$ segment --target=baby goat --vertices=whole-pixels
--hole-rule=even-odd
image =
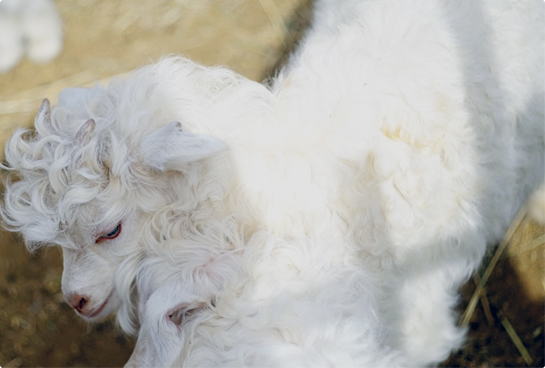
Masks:
[[[266,86],[246,79],[225,68],[207,68],[180,57],[166,58],[106,87],[64,90],[52,112],[45,101],[35,120],[36,133],[18,129],[6,147],[7,167],[17,179],[7,183],[2,215],[9,230],[22,232],[29,249],[52,244],[62,246],[64,258],[63,289],[66,301],[86,320],[94,321],[116,311],[122,329],[133,333],[137,308],[144,327],[133,362],[232,364],[241,365],[279,364],[283,353],[303,365],[425,365],[439,362],[463,342],[464,330],[456,327],[457,288],[479,265],[488,244],[495,244],[526,200],[544,179],[544,3],[535,1],[345,0],[318,0],[313,25],[289,64]],[[192,311],[180,325],[178,315],[189,307]],[[140,309],[134,305],[134,285],[140,294]]]

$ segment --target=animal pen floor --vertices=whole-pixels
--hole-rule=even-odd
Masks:
[[[310,0],[165,0],[147,1],[125,0],[56,0],[64,24],[65,43],[62,55],[51,64],[38,65],[25,61],[9,73],[0,76],[0,128],[2,145],[15,126],[30,126],[42,98],[47,97],[54,103],[60,90],[69,86],[92,85],[96,79],[106,84],[110,77],[127,72],[167,54],[183,54],[206,65],[223,64],[254,80],[262,80],[284,59],[310,18]],[[46,249],[31,255],[25,250],[19,237],[5,232],[0,232],[0,367],[37,366],[49,367],[88,366],[123,366],[131,353],[133,340],[120,334],[111,321],[87,327],[63,301],[61,290],[62,257],[59,248]],[[453,354],[443,366],[493,367],[514,366],[544,366],[544,261],[543,228],[525,220],[495,267],[469,323],[469,339],[462,350]],[[464,311],[476,286],[472,279],[463,289],[460,311]]]

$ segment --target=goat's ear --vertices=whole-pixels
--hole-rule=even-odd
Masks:
[[[199,297],[194,293],[187,289],[187,285],[182,283],[177,279],[173,279],[162,285],[149,296],[148,300],[144,302],[144,311],[141,317],[145,321],[152,321],[150,327],[154,329],[160,328],[171,323],[177,327],[181,326],[187,314],[196,310],[205,304],[199,301]]]
[[[171,323],[177,327],[180,331],[182,325],[188,317],[189,318],[203,308],[207,306],[207,303],[203,302],[194,302],[190,303],[181,303],[176,306],[168,311],[166,315],[166,321]]]
[[[185,304],[181,304],[170,310],[168,312],[166,316],[167,320],[172,323],[178,327],[180,327],[184,321],[185,314],[188,310],[188,305],[186,302]]]
[[[140,148],[140,153],[144,161],[148,166],[161,171],[177,170],[183,164],[209,157],[217,153],[227,149],[226,143],[212,136],[201,134],[196,134],[183,131],[180,122],[172,122],[144,138]]]
[[[67,88],[61,91],[59,95],[58,102],[57,106],[66,108],[71,111],[78,112],[86,112],[86,108],[90,100],[104,90],[103,86],[97,83],[97,85],[91,88],[85,88],[77,87]]]

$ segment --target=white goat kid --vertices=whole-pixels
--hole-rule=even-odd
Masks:
[[[242,244],[236,234],[229,234],[233,250],[215,258],[214,263],[197,272],[186,259],[198,259],[197,253],[206,256],[202,242],[191,247],[187,241],[171,241],[155,247],[153,251],[148,251],[139,276],[138,288],[141,293],[140,319],[141,325],[137,345],[127,367],[226,366],[282,367],[289,366],[332,366],[392,367],[405,366],[402,355],[384,344],[384,325],[378,319],[377,301],[372,279],[361,266],[335,264],[339,249],[328,242],[312,242],[308,239],[285,241],[264,232],[256,234]],[[215,286],[207,287],[201,282],[192,282],[206,272],[206,279],[216,280]],[[203,239],[206,246],[210,239]]]
[[[0,4],[0,73],[6,72],[15,66],[26,53],[32,61],[42,63],[51,61],[59,54],[62,48],[63,40],[62,24],[53,0],[2,0]]]
[[[282,295],[307,295],[306,314],[322,313],[316,298],[319,276],[332,279],[325,290],[340,288],[336,296],[354,293],[371,300],[369,311],[377,311],[377,327],[362,329],[389,360],[391,347],[413,366],[438,363],[462,343],[464,332],[456,327],[453,307],[457,300],[457,287],[478,267],[487,245],[498,241],[521,206],[544,178],[543,3],[532,1],[317,1],[315,23],[288,66],[266,87],[223,68],[205,68],[182,58],[167,58],[105,88],[64,90],[51,113],[46,102],[37,116],[35,136],[19,129],[6,147],[7,166],[21,179],[7,184],[3,218],[10,230],[22,232],[29,248],[50,244],[61,245],[64,256],[63,291],[68,302],[90,322],[116,311],[123,330],[134,333],[133,285],[137,278],[144,310],[139,312],[145,326],[163,314],[144,302],[164,285],[183,285],[201,308],[181,327],[187,339],[178,340],[180,355],[168,350],[177,361],[196,362],[199,354],[218,356],[214,363],[221,364],[222,337],[233,350],[255,357],[256,366],[270,355],[252,350],[250,328],[238,321],[239,334],[229,335],[229,317],[243,315],[246,302],[262,301],[270,309]],[[362,288],[348,282],[345,290],[336,277],[344,269],[370,273],[372,287]],[[354,366],[376,354],[363,351],[351,356]],[[301,319],[286,317],[292,328],[309,333]],[[373,312],[348,320],[371,325]],[[155,343],[146,327],[138,346]],[[158,257],[165,262],[149,265],[163,247],[173,255]],[[250,267],[255,257],[266,258],[267,266]],[[165,264],[188,269],[185,273],[168,272]],[[204,335],[217,337],[214,343],[197,344]],[[215,268],[234,269],[216,280]],[[231,289],[242,280],[250,280],[248,289]],[[327,362],[344,364],[341,351]],[[240,259],[234,263],[223,263],[233,251]],[[266,326],[255,335],[271,337]],[[240,346],[230,342],[242,335]],[[163,356],[144,356],[162,362]],[[217,312],[220,305],[232,312]],[[280,334],[281,345],[290,339]],[[219,298],[231,303],[212,303]]]

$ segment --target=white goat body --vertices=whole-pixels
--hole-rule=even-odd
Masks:
[[[544,178],[543,5],[533,1],[317,1],[314,24],[294,57],[268,87],[248,80],[224,68],[205,68],[183,58],[166,58],[104,88],[64,90],[55,109],[42,108],[36,119],[37,136],[25,139],[25,130],[18,131],[6,147],[7,164],[22,180],[7,184],[3,216],[7,226],[24,234],[27,245],[59,244],[64,254],[63,292],[69,302],[82,295],[86,305],[73,306],[89,321],[118,310],[119,323],[127,331],[134,331],[131,286],[136,279],[141,301],[142,332],[132,361],[153,364],[281,365],[291,360],[300,365],[424,365],[440,362],[463,341],[464,331],[455,326],[454,306],[459,285],[478,267],[487,245],[498,241],[520,207]],[[198,309],[179,328],[167,318],[178,303]]]
[[[281,240],[264,231],[243,242],[235,236],[230,237],[233,250],[216,257],[206,265],[195,267],[195,260],[207,255],[202,250],[203,244],[177,240],[164,243],[149,251],[143,264],[138,284],[143,302],[139,308],[141,324],[136,348],[126,367],[157,366],[165,367],[186,366],[245,366],[266,367],[335,365],[341,366],[394,367],[406,365],[402,355],[384,343],[385,334],[383,322],[379,320],[376,296],[372,280],[361,266],[346,264],[340,267],[337,261],[339,250],[329,242],[311,242],[307,239]],[[217,280],[213,287],[202,287],[210,284],[210,280]],[[148,294],[149,284],[154,284],[152,293]]]

